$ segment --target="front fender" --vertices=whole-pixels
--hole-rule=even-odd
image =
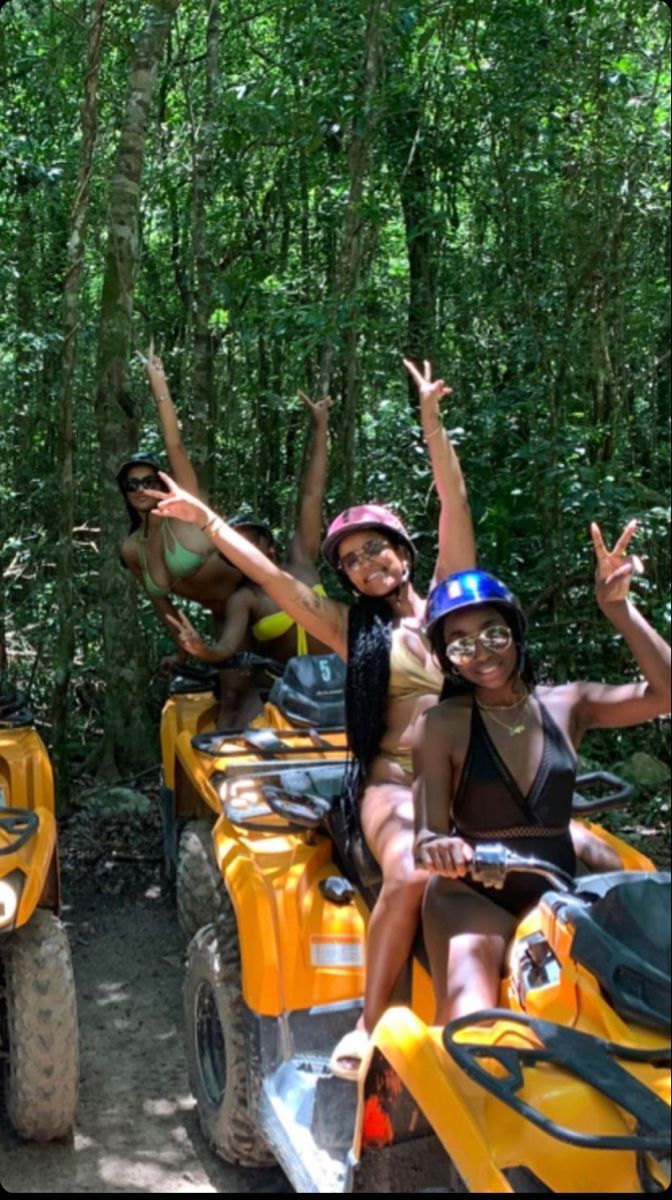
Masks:
[[[50,906],[56,907],[58,897],[51,876],[57,870],[56,855],[56,826],[53,812],[38,805],[34,810],[39,820],[38,828],[32,837],[19,849],[13,853],[3,854],[0,858],[0,878],[13,889],[19,901],[10,927],[18,928],[29,921],[43,896],[47,895]]]

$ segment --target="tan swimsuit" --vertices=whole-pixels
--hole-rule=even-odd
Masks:
[[[420,699],[429,695],[439,696],[444,682],[443,675],[439,667],[433,661],[428,668],[419,660],[407,644],[405,628],[401,625],[393,630],[390,658],[390,680],[388,694],[390,700]],[[407,774],[413,777],[412,746],[401,743],[393,750],[380,748],[379,755],[393,762],[398,763]],[[415,631],[429,649],[429,644],[419,630]]]

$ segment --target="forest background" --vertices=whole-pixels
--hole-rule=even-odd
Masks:
[[[404,516],[419,542],[421,587],[429,581],[438,507],[401,354],[428,359],[454,390],[443,410],[467,477],[482,564],[511,583],[533,618],[533,644],[542,678],[620,678],[634,672],[628,655],[594,604],[588,522],[596,518],[611,541],[634,514],[648,574],[635,588],[645,613],[666,636],[670,626],[669,8],[647,0],[244,0],[8,0],[0,10],[0,631],[9,651],[8,676],[28,692],[57,766],[62,800],[76,775],[127,776],[157,762],[158,713],[165,693],[150,672],[169,645],[149,606],[118,561],[126,514],[113,477],[120,461],[136,448],[162,449],[148,387],[133,351],[153,338],[163,357],[187,443],[211,502],[225,514],[247,508],[266,516],[282,536],[291,528],[307,428],[297,390],[335,396],[326,513],[332,515],[354,498],[390,503]],[[623,769],[639,780],[643,818],[665,819],[670,725],[659,721],[638,730],[591,737],[588,760]]]

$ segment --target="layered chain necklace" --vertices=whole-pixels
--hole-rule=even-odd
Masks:
[[[510,705],[486,705],[476,700],[477,705],[481,711],[487,713],[494,723],[507,731],[510,737],[521,735],[525,731],[528,713],[528,706],[529,694],[527,690],[522,698]],[[506,711],[512,711],[521,709],[518,717],[514,718],[513,725],[494,716],[495,712]]]

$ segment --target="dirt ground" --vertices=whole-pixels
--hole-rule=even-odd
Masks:
[[[78,996],[81,1051],[80,1114],[71,1144],[30,1145],[15,1137],[0,1112],[0,1182],[7,1191],[17,1193],[222,1193],[288,1192],[292,1190],[280,1170],[240,1170],[226,1165],[210,1153],[201,1135],[188,1081],[183,1041],[182,986],[182,945],[171,888],[161,879],[161,828],[156,794],[120,790],[90,799],[61,824],[60,840],[65,919],[72,945]],[[628,823],[626,818],[619,832],[654,858],[662,868],[669,866],[669,833]]]
[[[162,882],[156,851],[160,835],[153,808],[136,822],[134,850],[128,850],[128,820],[110,820],[105,812],[70,822],[61,835],[65,905],[62,915],[70,934],[77,982],[81,1049],[79,1117],[71,1144],[30,1145],[14,1136],[4,1117],[0,1120],[0,1182],[11,1193],[242,1193],[291,1191],[280,1170],[238,1170],[219,1161],[208,1149],[199,1131],[194,1100],[189,1090],[183,1040],[182,994],[182,949],[172,894]]]

